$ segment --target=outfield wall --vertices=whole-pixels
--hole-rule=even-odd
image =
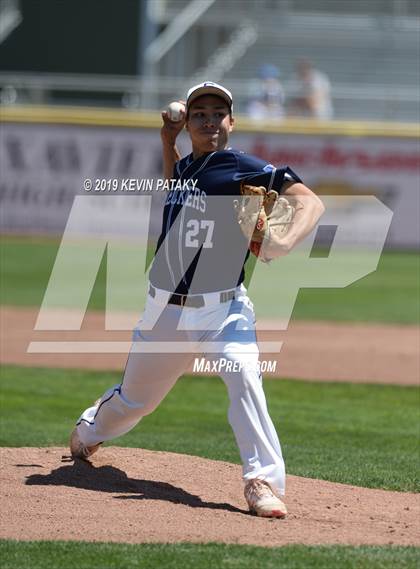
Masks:
[[[144,180],[158,180],[161,176],[160,120],[159,115],[101,109],[29,107],[11,107],[2,109],[1,119],[0,158],[1,169],[0,192],[1,217],[0,230],[6,232],[59,234],[63,232],[75,195],[87,195],[83,182],[88,178],[93,184],[90,195],[113,194],[113,184],[127,195],[139,195]],[[348,195],[375,195],[395,213],[386,244],[393,247],[418,247],[420,243],[418,214],[420,210],[419,195],[420,170],[419,125],[344,122],[318,123],[305,120],[286,121],[280,124],[257,125],[237,116],[236,128],[231,140],[232,146],[262,157],[276,165],[288,164],[302,177],[305,183],[319,194]],[[120,220],[121,231],[134,230],[142,217],[141,200],[125,200],[118,211],[105,209],[107,200],[97,200],[98,216],[104,219],[108,216]],[[157,232],[160,220],[159,207],[164,197],[164,192],[153,192],[152,224]],[[184,133],[178,142],[183,155],[191,150],[188,138]],[[348,216],[349,210],[341,200],[337,206],[339,215]],[[122,180],[138,180],[138,186],[123,186]],[[363,217],[366,212],[350,212],[357,218]]]

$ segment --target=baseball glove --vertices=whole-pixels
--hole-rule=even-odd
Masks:
[[[237,215],[239,225],[244,235],[250,243],[249,248],[254,255],[259,256],[261,247],[264,240],[278,241],[287,234],[291,226],[295,212],[295,208],[289,202],[285,197],[279,197],[278,193],[274,190],[267,191],[264,186],[253,186],[242,182],[240,187],[241,197],[235,204]],[[264,261],[269,260],[259,257]]]

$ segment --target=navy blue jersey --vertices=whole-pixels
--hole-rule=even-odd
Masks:
[[[240,194],[240,182],[245,180],[252,185],[261,185],[268,189],[274,189],[281,193],[284,181],[301,182],[300,178],[288,167],[276,168],[263,160],[232,149],[207,153],[194,161],[192,153],[175,164],[173,189],[169,191],[164,206],[162,228],[150,274],[150,281],[155,287],[181,294],[197,294],[232,289],[244,281],[244,264],[249,254],[248,245],[238,224],[234,204]]]

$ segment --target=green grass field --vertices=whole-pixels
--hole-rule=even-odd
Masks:
[[[413,387],[265,380],[265,386],[270,412],[280,436],[289,473],[367,487],[375,487],[405,491],[419,491],[417,446],[419,430],[419,391]],[[3,368],[1,381],[2,409],[0,446],[38,446],[67,445],[68,435],[81,412],[108,388],[120,381],[119,373],[109,373],[7,366]],[[112,444],[175,452],[238,463],[239,456],[227,418],[228,399],[224,384],[216,377],[183,377],[155,412],[144,419],[139,426]]]
[[[419,260],[416,253],[387,252],[382,255],[377,271],[345,288],[322,288],[302,289],[299,293],[293,314],[293,318],[347,321],[362,321],[395,322],[415,324],[419,322]],[[1,276],[1,304],[31,306],[39,306],[43,297],[58,249],[59,241],[52,239],[7,237],[2,239],[0,250],[2,271]],[[263,281],[253,295],[253,300],[259,317],[273,317],[273,295],[276,291],[276,283],[280,283],[283,277],[281,261],[270,264],[270,279]],[[105,305],[105,290],[106,264],[103,259],[89,305],[91,309],[103,309]]]
[[[92,569],[265,569],[324,569],[328,567],[338,569],[417,569],[419,560],[418,549],[410,547],[319,547],[287,546],[280,548],[270,548],[217,544],[145,544],[141,545],[71,542],[28,542],[0,541],[0,568],[5,569]]]
[[[410,387],[293,381],[284,379],[280,381],[266,380],[265,386],[270,412],[280,436],[289,473],[367,487],[416,492],[420,490],[418,475],[418,455],[420,394],[416,388]],[[269,548],[216,544],[142,544],[136,545],[70,542],[20,542],[0,540],[0,568],[12,569],[117,569],[134,567],[160,569],[396,569],[414,569],[420,565],[419,548],[399,547],[318,547],[292,546]],[[88,371],[3,366],[0,376],[1,413],[0,424],[0,446],[36,446],[67,445],[68,435],[81,411],[110,386],[120,381],[120,374]],[[227,419],[228,400],[224,384],[217,378],[183,377],[154,414],[145,418],[138,427],[111,444],[177,452],[238,463],[239,455]],[[369,321],[419,324],[419,261],[414,253],[387,252],[382,257],[376,272],[345,288],[305,289],[299,292],[293,318],[347,321]],[[60,243],[54,238],[2,238],[0,250],[0,304],[38,307],[41,303]],[[103,259],[89,303],[91,309],[102,310],[105,304],[106,263]],[[263,287],[253,298],[262,316],[271,316],[273,291]],[[281,263],[272,265],[273,282],[283,277]]]

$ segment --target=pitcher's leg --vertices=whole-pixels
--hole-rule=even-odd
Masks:
[[[214,339],[223,344],[222,352],[218,356],[224,358],[227,363],[220,373],[228,389],[230,404],[228,416],[238,445],[243,465],[244,482],[257,478],[265,479],[277,494],[281,495],[285,494],[285,467],[278,436],[268,412],[266,400],[262,384],[262,378],[258,368],[259,354],[255,330],[255,316],[252,303],[244,292],[231,303],[229,315],[224,321],[220,331]]]
[[[258,358],[241,357],[236,351],[235,353],[226,353],[222,356],[232,363],[232,368],[242,366],[239,371],[225,371],[221,374],[229,392],[230,404],[228,414],[229,422],[233,430],[239,449],[243,465],[243,476],[245,481],[256,478],[260,478],[267,481],[277,494],[284,495],[285,491],[285,467],[280,444],[275,428],[269,414],[262,384],[262,378],[256,367]]]
[[[108,390],[95,405],[87,409],[81,416],[77,424],[80,440],[87,446],[91,446],[125,434],[139,422],[141,418],[151,413],[159,404],[174,385],[179,376],[183,374],[191,359],[190,354],[148,354],[131,352],[129,356],[124,374],[122,383]]]

